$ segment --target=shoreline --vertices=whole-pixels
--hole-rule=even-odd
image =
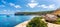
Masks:
[[[29,20],[27,21],[26,21],[15,26],[13,27],[26,27],[26,26],[30,20]],[[51,23],[46,24],[49,26],[47,27],[60,27],[60,25]]]

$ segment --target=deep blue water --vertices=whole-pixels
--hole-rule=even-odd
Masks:
[[[28,20],[33,19],[31,17],[33,16],[18,16],[10,15],[8,16],[4,14],[0,14],[0,27],[13,27],[18,24]]]

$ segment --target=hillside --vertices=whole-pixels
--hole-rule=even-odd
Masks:
[[[56,15],[60,15],[60,9],[58,9],[54,11],[53,14]]]
[[[14,14],[18,16],[19,15],[43,15],[48,14],[54,12],[52,11],[44,11],[40,12],[17,12]]]

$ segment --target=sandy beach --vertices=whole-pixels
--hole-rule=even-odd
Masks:
[[[26,26],[30,20],[28,21],[26,21],[15,26],[13,27],[26,27]],[[60,27],[60,25],[56,24],[48,23],[48,25],[47,23],[48,27]]]

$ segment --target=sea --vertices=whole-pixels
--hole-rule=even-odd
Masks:
[[[23,16],[19,15],[21,16],[16,16],[13,14],[5,15],[7,14],[0,14],[0,27],[13,27],[25,21],[31,20],[34,16],[30,15],[28,16],[26,15],[27,16],[21,15]]]

